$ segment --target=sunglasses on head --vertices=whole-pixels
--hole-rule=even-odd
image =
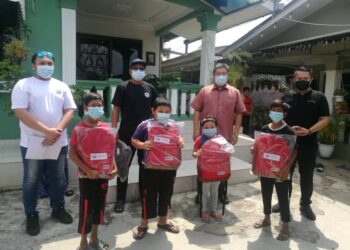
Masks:
[[[45,51],[41,51],[36,53],[38,57],[44,57],[45,56],[49,58],[53,58],[53,53]]]

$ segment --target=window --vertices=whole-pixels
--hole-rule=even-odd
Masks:
[[[342,77],[343,88],[349,92],[350,94],[350,73],[344,73],[343,72]],[[348,96],[345,96],[345,99],[348,105],[349,108],[350,106],[350,95],[346,95]]]
[[[136,58],[142,58],[142,41],[138,40],[97,36],[78,34],[77,37],[77,80],[105,80],[111,77],[118,78],[125,80],[130,78],[128,71],[130,62]]]

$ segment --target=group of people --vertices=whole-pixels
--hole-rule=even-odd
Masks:
[[[54,56],[51,52],[41,51],[34,54],[32,58],[32,67],[35,72],[34,76],[20,80],[15,86],[12,93],[12,108],[20,121],[21,135],[20,145],[23,161],[23,201],[26,217],[26,233],[35,236],[40,232],[39,215],[36,209],[38,184],[42,171],[47,167],[51,208],[53,218],[64,224],[72,224],[73,218],[64,208],[65,175],[64,170],[65,162],[68,155],[78,168],[80,196],[80,206],[78,232],[82,235],[79,249],[103,249],[107,247],[98,240],[98,225],[103,222],[106,195],[108,187],[108,180],[113,179],[118,172],[118,167],[114,160],[112,170],[102,179],[98,171],[92,169],[83,161],[78,149],[79,143],[77,135],[80,128],[109,127],[100,118],[104,114],[103,99],[98,93],[89,93],[84,96],[84,105],[85,119],[74,128],[70,140],[70,147],[68,151],[68,140],[66,129],[73,117],[76,107],[69,87],[62,82],[53,78],[54,66]],[[294,152],[283,171],[274,178],[260,178],[265,217],[254,225],[257,229],[271,224],[270,217],[271,211],[280,212],[283,224],[278,239],[285,240],[289,238],[288,223],[290,219],[289,203],[292,189],[292,177],[296,163],[299,167],[301,192],[300,211],[308,219],[315,221],[316,217],[310,206],[313,189],[313,178],[317,149],[317,132],[329,123],[329,110],[327,100],[323,94],[310,88],[313,73],[308,69],[301,67],[294,72],[295,93],[284,96],[283,100],[276,100],[271,104],[269,112],[271,123],[265,125],[262,129],[265,133],[280,134],[293,134],[298,137]],[[137,150],[139,170],[139,192],[142,205],[141,221],[133,232],[134,239],[142,239],[147,233],[149,219],[158,217],[158,228],[171,233],[179,233],[179,229],[168,217],[176,174],[176,170],[164,170],[148,169],[144,167],[145,152],[153,147],[154,142],[149,139],[147,123],[154,120],[163,126],[168,126],[170,122],[171,105],[169,101],[158,96],[155,87],[144,81],[146,64],[142,59],[136,59],[131,62],[129,71],[131,79],[117,86],[113,100],[112,127],[117,128],[120,121],[117,137],[132,148],[132,156],[128,166]],[[196,158],[202,154],[201,147],[211,138],[220,135],[233,145],[237,143],[242,120],[252,109],[246,110],[245,105],[252,105],[243,101],[239,90],[228,84],[228,65],[219,62],[213,70],[213,83],[202,88],[196,96],[191,105],[195,111],[193,117],[193,133],[194,147],[192,155]],[[195,202],[203,204],[201,218],[208,223],[211,219],[222,221],[221,215],[217,210],[217,202],[228,203],[226,192],[228,181],[203,183],[198,179],[198,194]],[[117,177],[117,195],[114,211],[121,214],[124,210],[128,182]],[[31,147],[40,147],[44,150],[60,145],[56,159],[41,157],[31,157]],[[277,187],[278,203],[271,207],[273,186]],[[184,146],[184,139],[180,136],[177,142],[179,150]],[[253,144],[251,151],[253,155],[258,152]],[[40,144],[35,144],[39,137]]]

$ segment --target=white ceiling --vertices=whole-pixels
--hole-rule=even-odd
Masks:
[[[155,31],[169,24],[193,11],[192,9],[162,0],[99,0],[97,4],[95,0],[78,0],[78,14],[87,15],[104,18],[117,20],[132,23],[148,29],[150,27]],[[271,12],[273,6],[271,0],[269,0],[264,3],[252,6],[223,17],[219,24],[218,30],[223,30],[234,26],[241,23],[249,21],[268,14]],[[195,40],[201,37],[201,29],[200,25],[196,19],[192,19],[170,30],[171,32],[190,40]]]

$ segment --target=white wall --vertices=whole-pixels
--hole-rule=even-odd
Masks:
[[[76,9],[68,9],[62,8],[62,21],[61,19],[62,27],[62,79],[64,83],[71,84],[76,84]]]
[[[146,59],[146,52],[156,52],[156,66],[147,66],[146,72],[149,74],[154,74],[159,76],[160,70],[159,58],[160,50],[160,38],[155,36],[155,32],[152,27],[149,27],[141,23],[137,23],[117,20],[111,18],[91,16],[77,12],[77,32],[81,33],[114,37],[133,39],[138,39],[143,41],[143,59]]]

